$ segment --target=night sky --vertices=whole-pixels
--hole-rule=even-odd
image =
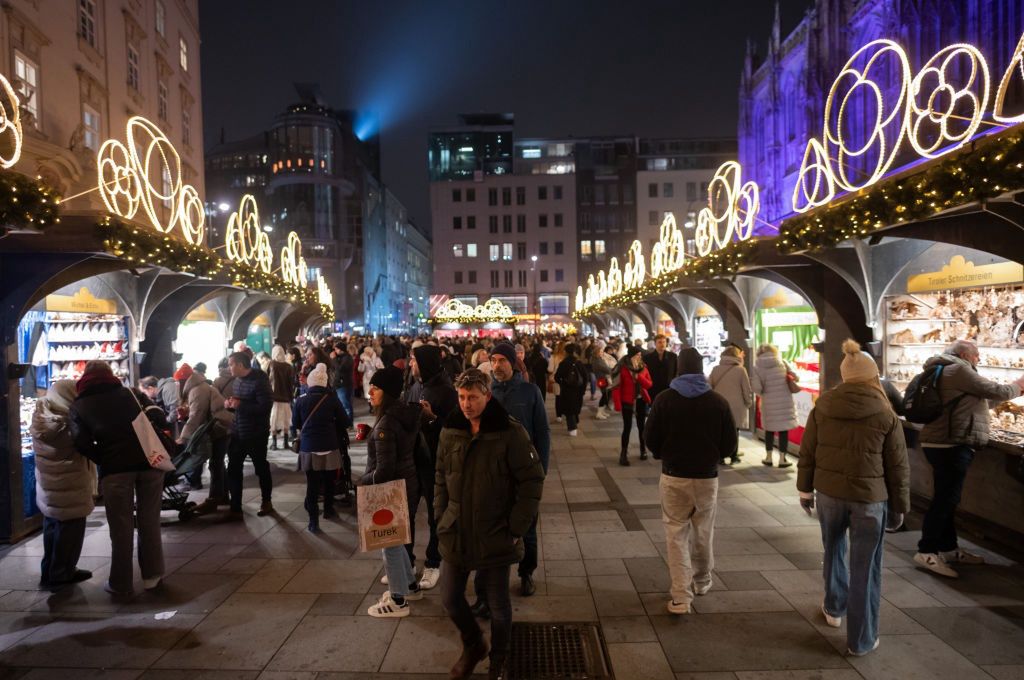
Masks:
[[[430,220],[425,141],[430,128],[454,124],[459,112],[515,112],[517,137],[616,134],[687,137],[735,134],[739,80],[747,38],[754,40],[760,55],[765,53],[775,7],[773,0],[643,0],[635,2],[595,0],[448,1],[200,0],[200,15],[204,129],[207,149],[219,141],[222,128],[229,141],[269,128],[274,116],[296,100],[293,82],[318,82],[332,108],[373,110],[380,123],[383,179],[408,208],[413,221],[427,227]],[[780,0],[783,35],[798,23],[812,0]]]

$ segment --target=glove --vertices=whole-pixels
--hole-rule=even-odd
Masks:
[[[903,524],[905,517],[904,513],[900,512],[892,512],[887,515],[886,529],[890,531],[897,531]]]
[[[815,505],[813,493],[800,492],[800,505],[807,515],[811,517]]]

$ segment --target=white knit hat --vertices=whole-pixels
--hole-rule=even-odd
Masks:
[[[310,373],[307,378],[307,385],[311,387],[327,387],[328,381],[328,375],[326,366],[322,363],[318,363],[314,369]]]
[[[843,381],[849,383],[861,383],[868,382],[878,378],[879,374],[877,365],[872,357],[861,349],[860,345],[851,338],[843,342],[842,348],[844,355],[840,368]]]

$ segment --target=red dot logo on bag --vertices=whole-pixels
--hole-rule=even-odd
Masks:
[[[393,512],[386,508],[382,508],[373,514],[372,519],[374,524],[380,526],[385,526],[391,524],[394,520],[394,516]]]

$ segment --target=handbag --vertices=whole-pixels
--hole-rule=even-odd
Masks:
[[[291,450],[295,453],[299,453],[301,444],[301,431],[312,416],[317,410],[327,397],[326,393],[316,405],[306,418],[304,419],[299,431],[291,443]]]
[[[796,374],[787,367],[786,372],[786,382],[790,393],[795,394],[801,392],[802,389],[798,383],[798,378]]]
[[[171,461],[170,455],[164,443],[150,419],[134,391],[128,389],[139,408],[139,412],[132,421],[132,427],[143,451],[151,467],[167,472],[175,471],[175,468]]]

